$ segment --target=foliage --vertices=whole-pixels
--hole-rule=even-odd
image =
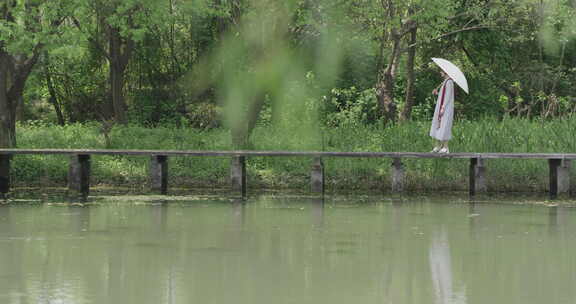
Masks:
[[[325,124],[328,127],[335,127],[343,125],[353,126],[359,124],[370,124],[378,121],[378,108],[374,89],[368,89],[361,91],[354,87],[344,89],[333,89],[328,96],[323,96]]]
[[[523,1],[397,0],[304,0],[284,1],[262,0],[225,0],[33,1],[9,0],[15,20],[4,18],[0,24],[0,46],[19,59],[34,54],[35,46],[42,46],[42,51],[25,87],[23,108],[18,116],[21,121],[42,121],[56,124],[61,113],[65,124],[110,120],[112,91],[111,31],[117,30],[122,44],[120,54],[133,47],[121,77],[128,124],[151,127],[176,126],[202,129],[223,127],[229,134],[258,125],[280,130],[278,141],[291,142],[294,135],[311,146],[322,140],[318,129],[349,125],[370,128],[384,122],[378,91],[387,66],[394,71],[390,102],[400,110],[409,109],[414,122],[429,119],[435,102],[431,92],[440,82],[437,67],[430,63],[430,57],[444,57],[458,64],[467,76],[471,90],[469,95],[457,91],[456,114],[460,120],[474,120],[483,116],[551,119],[570,115],[575,111],[576,55],[576,12],[573,2],[563,0]],[[406,99],[412,66],[415,78],[413,106]],[[414,26],[418,29],[415,42],[409,42],[408,33]],[[416,50],[413,65],[407,58],[407,51]],[[401,43],[397,56],[393,53],[395,41]],[[259,141],[254,132],[250,140],[253,146]]]

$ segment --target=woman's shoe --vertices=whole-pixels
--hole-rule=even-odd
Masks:
[[[449,153],[449,149],[446,147],[441,149],[437,152],[443,154],[447,154]]]
[[[432,151],[429,153],[437,153],[441,150],[440,147],[434,147]]]

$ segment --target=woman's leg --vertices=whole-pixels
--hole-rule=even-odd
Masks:
[[[441,147],[440,152],[443,153],[448,153],[449,151],[448,145],[448,141],[447,140],[445,141],[441,141]]]
[[[442,147],[442,141],[436,140],[435,141],[435,142],[433,150],[430,152],[434,153],[439,152]]]

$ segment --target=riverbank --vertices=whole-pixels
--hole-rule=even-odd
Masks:
[[[358,205],[382,203],[402,204],[408,202],[427,203],[433,201],[450,204],[473,206],[474,205],[517,205],[555,207],[576,207],[576,199],[572,197],[562,197],[551,200],[548,193],[520,192],[501,192],[471,197],[467,191],[436,191],[412,192],[401,194],[381,193],[361,191],[339,191],[326,194],[321,197],[299,189],[252,189],[247,196],[247,200],[274,200],[280,202],[294,200],[304,200],[311,204],[319,202],[329,205]],[[91,188],[89,198],[80,202],[76,196],[70,196],[68,187],[21,187],[13,188],[8,200],[0,203],[34,204],[53,204],[59,206],[65,206],[81,204],[86,205],[97,205],[108,200],[121,201],[129,204],[140,205],[157,205],[161,203],[193,203],[199,201],[208,201],[222,203],[238,202],[238,196],[231,192],[226,188],[172,188],[168,196],[147,192],[149,189],[139,189],[128,186],[97,186]]]
[[[172,127],[148,128],[137,126],[114,127],[106,139],[97,124],[76,124],[63,127],[40,125],[18,126],[18,148],[131,149],[197,150],[232,150],[229,132],[223,129],[202,130]],[[332,151],[396,151],[426,152],[431,149],[432,141],[427,135],[429,122],[410,122],[390,127],[350,125],[313,131],[295,130],[291,132],[264,126],[257,127],[252,137],[253,150]],[[450,149],[454,152],[576,153],[576,140],[572,134],[576,127],[576,118],[545,121],[514,119],[499,120],[486,118],[476,121],[457,121],[453,130],[454,138],[450,143]],[[388,191],[390,187],[390,159],[332,159],[325,159],[326,183],[327,191]],[[406,159],[406,190],[411,191],[466,191],[468,186],[468,161],[453,159]],[[311,160],[304,158],[256,158],[248,158],[247,168],[249,189],[308,189]],[[548,164],[542,160],[489,160],[487,164],[488,190],[499,192],[512,191],[543,192],[548,188]],[[170,157],[170,187],[183,188],[226,188],[229,184],[229,158],[208,158]],[[92,162],[92,184],[141,188],[147,188],[149,158],[144,157],[94,156]],[[60,186],[66,184],[68,160],[65,156],[26,155],[14,157],[12,168],[12,179],[15,186]]]

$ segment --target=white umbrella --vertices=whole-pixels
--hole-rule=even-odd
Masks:
[[[469,92],[468,87],[467,81],[464,75],[460,69],[455,65],[449,61],[441,58],[432,58],[433,61],[459,86],[467,93]]]

